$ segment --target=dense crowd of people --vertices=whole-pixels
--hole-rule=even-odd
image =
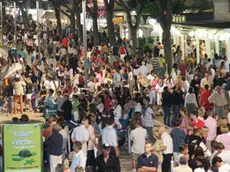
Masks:
[[[95,47],[93,45],[93,37],[88,39],[87,64],[87,69],[84,68],[84,48],[76,45],[67,28],[63,33],[63,37],[59,36],[55,30],[44,29],[41,38],[42,47],[40,55],[38,49],[38,39],[34,36],[32,31],[22,31],[27,35],[22,38],[23,49],[16,50],[9,48],[8,57],[0,59],[1,67],[7,67],[7,71],[13,70],[15,64],[21,65],[20,70],[16,70],[9,75],[1,71],[3,94],[5,102],[3,110],[7,111],[9,116],[17,113],[38,112],[43,114],[47,121],[44,125],[42,133],[44,140],[44,167],[51,172],[73,172],[77,171],[110,172],[121,172],[119,159],[121,148],[128,149],[127,144],[131,141],[132,170],[140,172],[167,172],[171,170],[176,172],[185,171],[205,172],[210,171],[226,172],[230,171],[230,117],[228,110],[230,83],[229,64],[226,57],[220,57],[217,53],[213,59],[206,55],[201,59],[201,63],[197,63],[194,59],[195,50],[191,50],[188,58],[180,60],[182,53],[179,46],[172,45],[174,63],[171,73],[168,73],[166,60],[162,54],[163,47],[162,43],[157,43],[152,51],[144,51],[140,49],[133,55],[131,55],[130,42],[118,37],[116,45],[110,46],[105,42]],[[156,115],[163,115],[163,124],[156,126]],[[22,115],[21,119],[13,118],[13,122],[29,121],[28,116]],[[51,106],[56,108],[54,113],[49,112]],[[11,39],[10,34],[6,34],[3,39]],[[87,71],[88,78],[84,78]]]

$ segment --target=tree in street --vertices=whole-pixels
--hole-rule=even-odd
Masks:
[[[142,13],[146,2],[146,0],[116,0],[116,3],[121,6],[122,6],[127,15],[127,20],[129,27],[131,35],[131,39],[133,44],[132,49],[132,51],[134,54],[137,49],[137,32],[140,24],[141,18]],[[135,15],[131,15],[132,11],[135,11]]]
[[[98,23],[97,21],[98,17],[98,9],[97,0],[93,0],[92,3],[93,3],[93,7],[91,9],[87,4],[87,9],[91,15],[91,16],[93,20],[93,42],[94,46],[97,46],[99,42],[99,38]]]
[[[153,1],[149,0],[147,4],[146,2],[147,9],[146,10],[150,13],[151,13],[153,17],[157,17],[163,31],[162,42],[164,46],[164,52],[166,61],[168,65],[168,73],[171,73],[172,65],[172,60],[171,33],[172,20],[173,14],[178,14],[182,12],[184,8],[184,4],[186,0],[155,0]]]
[[[106,16],[107,22],[108,36],[110,45],[114,45],[115,43],[115,38],[114,29],[113,20],[114,6],[114,2],[116,1],[112,0],[104,0],[104,2],[106,9]]]
[[[60,35],[62,31],[61,18],[60,9],[59,11],[60,7],[60,0],[50,0],[54,9],[55,13],[56,21],[57,19],[57,30]]]
[[[77,14],[80,14],[80,9],[81,9],[80,7],[82,0],[68,0],[70,1],[62,0],[53,0],[56,1],[60,1],[57,3],[52,5],[56,5],[56,7],[58,10],[69,18],[71,27],[71,32],[73,36],[74,39],[76,39],[76,21],[75,17],[80,15]],[[65,9],[65,10],[61,8],[62,7],[66,8]]]

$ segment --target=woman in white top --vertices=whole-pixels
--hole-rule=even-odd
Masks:
[[[188,115],[190,115],[192,112],[193,111],[198,108],[198,105],[196,97],[194,93],[193,92],[193,88],[189,88],[188,92],[185,97],[184,108],[185,106]]]
[[[120,125],[119,119],[121,118],[122,114],[122,108],[117,99],[113,99],[115,100],[112,100],[113,113],[115,122],[118,126],[119,129]]]
[[[97,104],[97,108],[101,114],[102,113],[104,112],[104,97],[103,96],[99,96],[98,98],[97,96],[97,102],[98,106]]]

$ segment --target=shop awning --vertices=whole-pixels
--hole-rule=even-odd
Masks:
[[[207,21],[192,22],[180,23],[176,23],[176,24],[189,26],[193,26],[204,27],[216,29],[223,29],[230,28],[230,22],[222,21],[224,22],[212,20],[205,20]]]
[[[55,14],[55,12],[47,12],[49,11],[45,12],[45,14],[41,17],[44,19],[56,19]]]

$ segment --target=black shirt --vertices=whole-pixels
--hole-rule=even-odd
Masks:
[[[66,100],[63,104],[61,108],[64,112],[62,113],[63,115],[64,120],[71,120],[72,110],[72,103],[68,100]]]
[[[63,151],[62,153],[63,138],[62,135],[58,132],[56,133],[54,133],[49,137],[48,138],[45,142],[45,146],[47,146],[49,154],[52,155],[53,155],[57,156],[62,155]]]
[[[188,144],[189,153],[190,157],[193,155],[195,148],[195,147],[199,146],[202,141],[202,138],[193,134],[192,134],[189,139],[187,144]]]
[[[137,169],[140,168],[144,167],[142,166],[151,167],[155,167],[157,170],[158,166],[158,157],[154,154],[153,154],[148,157],[147,156],[146,154],[142,154],[138,159],[137,164]]]
[[[200,81],[198,80],[193,79],[191,82],[191,87],[195,88],[194,89],[194,93],[197,94],[198,94],[200,85]]]
[[[117,167],[116,166],[116,158],[112,156],[109,156],[109,158],[105,164],[104,159],[103,153],[102,155],[99,155],[96,159],[93,165],[93,172],[115,172]]]
[[[13,96],[13,85],[9,85],[5,88],[4,92],[5,96],[9,97],[12,96]]]
[[[178,91],[174,91],[172,94],[172,104],[175,105],[180,105],[181,103],[181,95]]]
[[[171,107],[172,103],[172,95],[169,91],[165,92],[165,90],[162,94],[162,106],[164,106]]]
[[[33,87],[32,83],[27,83],[26,86],[26,94],[32,94],[33,90],[32,91]]]

